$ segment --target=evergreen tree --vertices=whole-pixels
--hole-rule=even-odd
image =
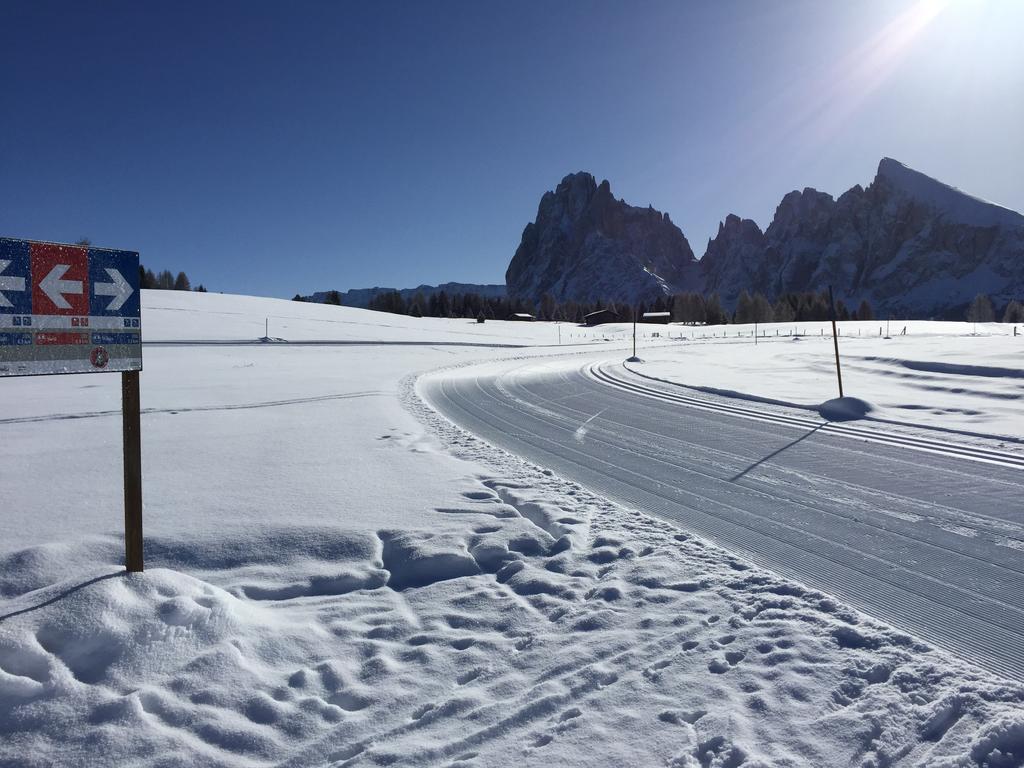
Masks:
[[[985,322],[994,322],[995,318],[994,310],[991,301],[987,295],[983,294],[978,294],[972,302],[967,312],[967,320],[974,323]]]
[[[842,321],[850,319],[850,314],[842,298],[835,301],[835,308],[836,320]]]
[[[325,297],[324,303],[332,305],[340,306],[342,303],[340,293],[336,290],[328,291]]]
[[[1016,300],[1011,300],[1007,306],[1003,316],[1002,322],[1007,323],[1024,323],[1024,306]]]
[[[734,316],[734,321],[739,324],[753,323],[755,319],[753,309],[753,303],[752,298],[745,288],[739,295]]]
[[[207,292],[207,290],[203,284],[200,284],[195,290],[196,292],[205,293]],[[300,297],[300,300],[305,301],[305,299]]]
[[[293,298],[292,300],[298,302],[303,302],[306,300],[301,295],[297,293]],[[197,290],[205,290],[201,284]]]
[[[859,320],[874,320],[874,314],[870,304],[865,298],[860,304],[856,312],[856,318]]]
[[[540,302],[540,308],[539,319],[544,320],[553,320],[555,315],[556,307],[556,302],[553,296],[548,293],[544,293],[541,297]]]
[[[793,306],[784,296],[776,302],[773,308],[773,317],[775,322],[791,322],[795,320],[796,316],[795,310]]]
[[[771,304],[765,296],[761,293],[757,291],[752,298],[752,309],[755,322],[764,323],[768,323],[774,321],[774,312]]]
[[[716,292],[705,299],[705,323],[710,325],[727,324],[728,318],[721,304],[720,297]]]
[[[190,291],[191,287],[189,279],[183,271],[180,271],[175,279],[173,287],[174,290],[186,291]]]

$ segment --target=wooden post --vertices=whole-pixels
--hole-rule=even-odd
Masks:
[[[830,284],[829,289],[829,293],[831,312],[831,320],[833,332],[836,365],[839,393],[840,398],[844,397],[841,375],[840,361],[838,345],[838,336],[836,322],[836,314],[832,287]]]
[[[139,388],[139,371],[123,371],[122,376],[123,448],[126,571],[143,572],[142,488],[141,473],[140,399]]]

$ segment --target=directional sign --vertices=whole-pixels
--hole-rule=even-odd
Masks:
[[[138,253],[81,246],[0,238],[0,376],[117,371],[137,371],[142,369],[139,276]]]

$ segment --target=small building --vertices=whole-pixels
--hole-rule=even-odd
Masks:
[[[531,322],[535,320],[535,318],[532,314],[524,313],[513,313],[508,316],[507,321],[526,321]]]
[[[656,324],[668,324],[671,319],[671,313],[667,311],[660,311],[658,312],[644,312],[641,317],[641,322]]]
[[[601,309],[584,316],[584,321],[587,326],[590,327],[612,322],[618,322],[620,318],[618,313],[609,309]]]

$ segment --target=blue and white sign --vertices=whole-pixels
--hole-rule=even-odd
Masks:
[[[141,325],[138,254],[134,252],[61,244],[0,238],[0,376],[142,370]]]

